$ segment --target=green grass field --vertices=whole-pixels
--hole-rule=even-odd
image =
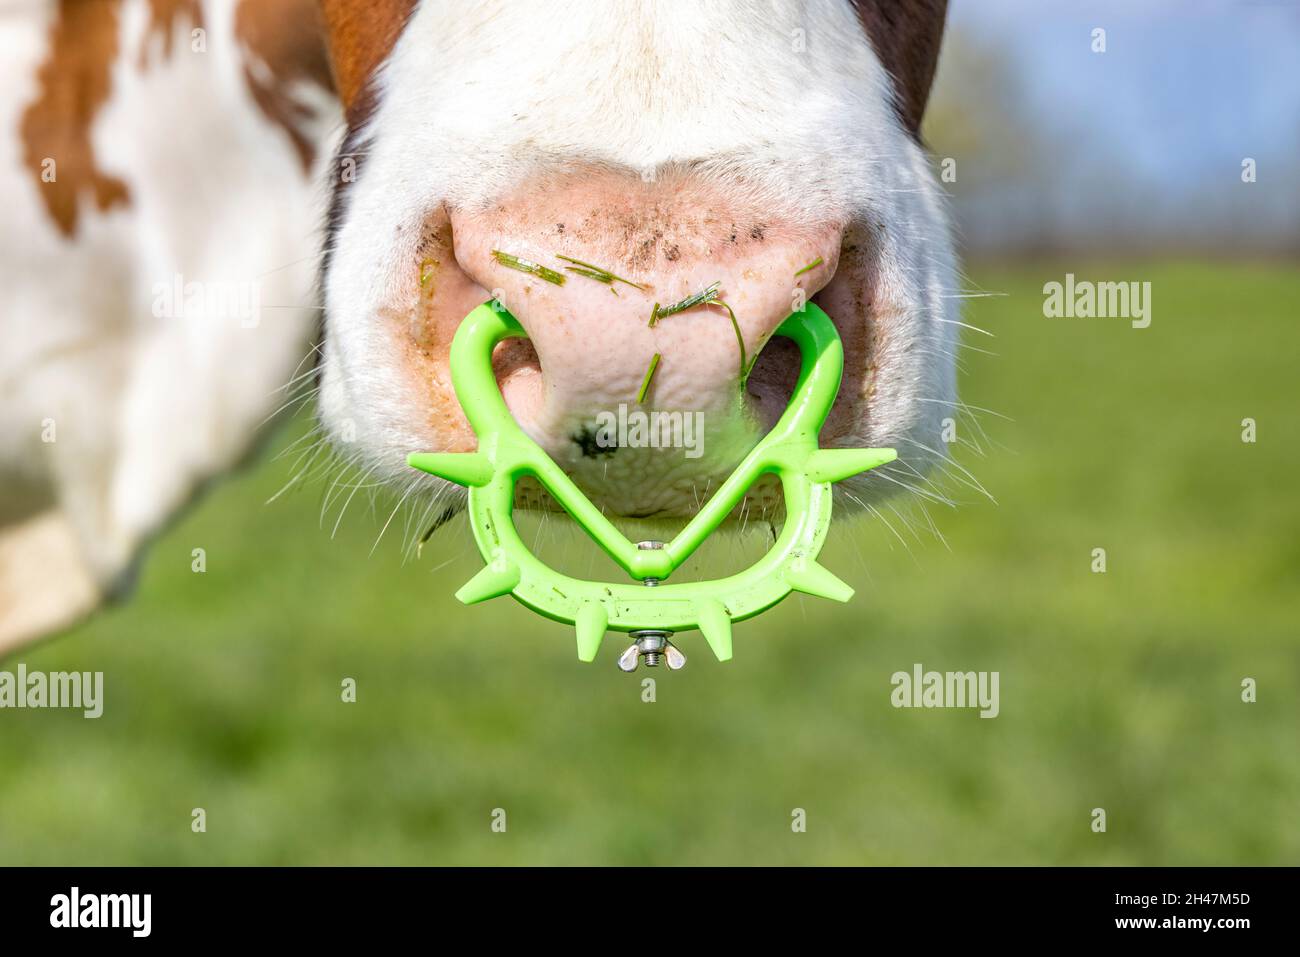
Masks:
[[[859,590],[848,606],[797,597],[737,629],[735,661],[719,666],[696,635],[682,636],[691,663],[679,674],[657,673],[657,702],[643,703],[640,682],[613,667],[621,642],[611,635],[594,667],[577,663],[570,629],[541,620],[507,599],[464,609],[450,595],[479,565],[460,520],[438,534],[419,560],[403,561],[401,517],[369,554],[390,507],[359,492],[332,539],[337,500],[321,522],[321,483],[265,505],[291,472],[274,454],[304,428],[291,423],[254,466],[221,485],[156,543],[133,601],[1,666],[105,671],[105,714],[96,722],[66,711],[0,711],[0,864],[759,864],[1300,864],[1300,507],[1297,440],[1300,271],[1279,266],[1125,263],[1070,268],[1082,278],[1151,280],[1154,322],[1142,331],[1119,319],[1044,319],[1041,286],[1068,271],[1058,265],[972,268],[972,285],[1006,296],[970,299],[966,319],[997,337],[969,334],[964,360],[963,399],[1007,416],[960,422],[960,438],[979,438],[985,456],[963,446],[956,456],[998,500],[996,505],[951,478],[944,486],[965,504],[928,507],[945,548],[915,509],[896,504],[915,532],[893,513],[835,528],[823,562]],[[890,707],[890,675],[918,661],[928,669],[1000,671],[1001,715]],[[538,529],[554,550],[571,537],[552,521]],[[1258,680],[1258,702],[1241,702],[1242,678]],[[1107,573],[1089,571],[1095,547],[1107,549]],[[1258,421],[1258,442],[1240,441],[1244,417]],[[339,700],[344,677],[357,680],[357,703]],[[207,810],[207,833],[191,832],[194,807]],[[207,573],[191,572],[193,548],[206,549]],[[791,832],[792,809],[806,810],[807,833]],[[1091,831],[1094,807],[1107,810],[1107,832]],[[491,830],[493,808],[507,812],[506,833]]]

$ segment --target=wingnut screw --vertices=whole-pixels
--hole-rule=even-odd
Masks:
[[[669,636],[668,632],[649,630],[630,632],[630,636],[634,639],[643,660],[647,667],[658,667],[664,647]]]
[[[639,659],[643,659],[646,667],[656,667],[666,658],[669,669],[678,670],[685,664],[685,656],[669,642],[672,632],[648,629],[629,632],[635,643],[619,660],[619,667],[626,671],[634,670]]]

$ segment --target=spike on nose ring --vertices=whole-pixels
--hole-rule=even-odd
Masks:
[[[670,639],[680,632],[699,630],[719,662],[731,659],[733,623],[761,614],[794,591],[842,602],[852,598],[853,589],[816,561],[831,518],[831,484],[895,460],[894,449],[819,449],[816,439],[839,389],[843,359],[842,345],[830,318],[813,303],[786,318],[775,333],[793,340],[800,350],[802,366],[790,403],[774,428],[754,448],[672,541],[631,543],[512,418],[499,391],[491,365],[492,349],[503,339],[525,335],[515,317],[491,301],[472,310],[459,327],[451,347],[452,383],[478,441],[478,450],[470,453],[412,453],[408,465],[467,488],[471,528],[486,565],[455,594],[466,605],[509,594],[541,615],[575,627],[579,660],[594,661],[607,630],[626,632],[634,642],[618,659],[619,668],[631,672],[641,663],[679,670],[687,659]],[[730,514],[756,479],[771,472],[779,476],[782,486],[787,520],[767,554],[741,573],[711,581],[665,584],[668,578]],[[534,556],[517,533],[512,516],[516,481],[525,475],[537,480],[583,529],[638,584],[587,581],[560,574]]]

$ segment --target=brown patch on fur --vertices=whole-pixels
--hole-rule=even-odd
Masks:
[[[350,188],[360,176],[368,143],[363,137],[362,128],[376,106],[371,79],[374,71],[390,53],[415,4],[415,0],[376,0],[363,7],[350,0],[319,0],[325,26],[328,53],[336,91],[344,107],[348,128],[337,155],[336,170],[326,223],[326,235],[321,267],[322,284],[329,272],[336,235],[345,215]]]
[[[203,24],[200,0],[149,0],[149,21],[140,55],[140,66],[142,70],[147,64],[146,60],[153,36],[161,37],[163,58],[168,59],[172,55],[177,23],[184,21],[194,28],[201,28]]]
[[[936,69],[947,10],[947,0],[852,0],[856,12],[877,54],[893,80],[895,88],[895,108],[906,127],[914,136],[918,135]]]
[[[49,51],[37,74],[38,95],[24,113],[20,125],[25,164],[35,178],[43,202],[60,232],[69,238],[76,234],[81,198],[87,194],[99,212],[129,203],[129,189],[123,181],[97,170],[90,132],[95,116],[110,97],[111,69],[119,54],[119,18],[122,0],[60,0],[56,17],[50,31]],[[187,22],[198,28],[202,23],[200,0],[149,0],[149,21],[141,51],[142,70],[154,36],[161,36],[163,57],[171,57],[177,22]],[[54,179],[48,182],[43,178],[45,159],[54,160]]]
[[[415,0],[370,0],[363,4],[350,0],[320,0],[328,39],[328,49],[336,85],[350,125],[356,127],[372,107],[365,93],[374,70],[386,59],[403,28],[415,4]]]
[[[128,203],[129,192],[125,182],[97,170],[90,135],[92,119],[109,97],[112,64],[118,53],[118,26],[119,0],[88,3],[77,0],[60,0],[58,15],[51,28],[49,51],[37,74],[38,94],[22,116],[19,133],[24,145],[24,160],[50,215],[60,232],[69,238],[76,234],[80,198],[87,194],[100,212]],[[45,160],[54,160],[54,179],[48,182],[43,178]]]
[[[312,117],[312,110],[292,98],[291,91],[296,82],[308,81],[327,89],[332,87],[329,63],[324,44],[325,29],[316,0],[281,0],[273,4],[262,0],[242,0],[235,13],[235,33],[245,51],[245,78],[255,102],[268,119],[280,126],[289,136],[305,170],[310,170],[315,154],[314,143],[302,132],[301,124]]]

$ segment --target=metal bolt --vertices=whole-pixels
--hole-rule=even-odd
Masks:
[[[679,670],[685,663],[686,658],[669,640],[672,633],[663,630],[643,629],[628,633],[635,643],[619,657],[618,666],[623,670],[629,672],[635,670],[639,661],[643,659],[646,667],[656,667],[665,660],[670,669]]]
[[[670,633],[663,631],[647,629],[631,632],[630,635],[634,640],[641,656],[647,667],[657,667],[660,662],[662,653]]]
[[[665,545],[663,541],[647,540],[636,543],[637,550],[657,550],[662,549]],[[660,578],[646,578],[641,581],[645,586],[654,587],[660,583]]]

